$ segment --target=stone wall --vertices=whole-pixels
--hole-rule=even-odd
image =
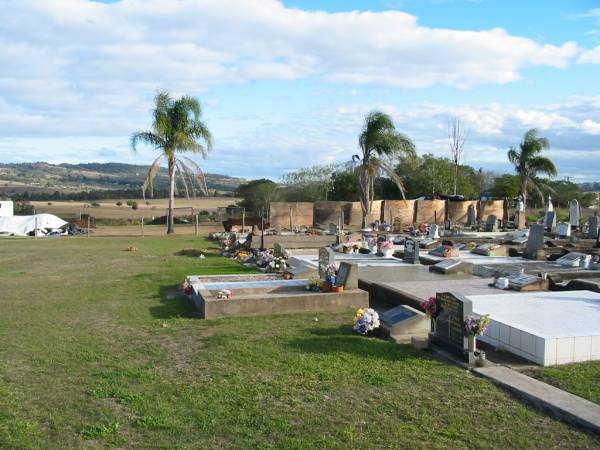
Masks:
[[[468,209],[470,205],[474,206],[476,212],[478,205],[478,201],[475,200],[471,201],[449,201],[447,205],[447,219],[451,220],[454,224],[466,224],[468,217]]]
[[[437,215],[437,223],[442,225],[445,219],[446,208],[446,204],[445,200],[417,200],[416,205],[415,224],[428,223],[434,223]]]
[[[314,203],[313,215],[314,219],[314,226],[324,226],[326,227],[331,223],[338,225],[340,219],[340,215],[343,210],[344,214],[344,218],[345,224],[348,224],[348,219],[352,206],[352,202],[326,201],[319,201]]]
[[[382,209],[381,220],[389,224],[393,224],[395,219],[399,219],[403,225],[410,225],[414,223],[415,200],[385,200],[383,202]]]
[[[482,221],[486,221],[489,215],[495,215],[499,219],[508,219],[505,217],[505,210],[504,208],[505,200],[491,200],[487,201],[479,201],[478,215],[478,219]]]
[[[309,227],[313,226],[313,215],[314,207],[312,202],[272,202],[270,205],[270,215],[269,220],[271,228],[272,227],[280,226],[284,228],[290,228],[290,211],[291,213],[293,226],[305,226]]]

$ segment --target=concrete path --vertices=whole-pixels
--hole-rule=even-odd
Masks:
[[[489,366],[491,367],[473,368],[474,372],[497,383],[521,397],[540,407],[550,410],[554,415],[569,422],[585,427],[600,434],[600,406],[594,403],[530,377],[504,366]]]

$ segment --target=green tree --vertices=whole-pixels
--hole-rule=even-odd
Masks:
[[[339,201],[360,201],[360,187],[358,175],[352,171],[339,171],[332,174],[332,188],[329,197],[330,200]]]
[[[332,187],[332,175],[337,167],[336,163],[326,165],[316,165],[300,169],[286,174],[283,178],[283,183],[286,185],[285,190],[285,197],[287,201],[301,201],[312,202],[322,200],[327,200]]]
[[[374,180],[381,172],[385,172],[396,184],[404,198],[404,187],[401,179],[395,170],[395,164],[401,155],[416,155],[414,144],[407,136],[397,132],[391,118],[385,113],[378,111],[372,111],[366,116],[362,130],[359,136],[359,144],[362,154],[353,156],[353,161],[360,163],[357,168],[359,180],[362,215],[362,226],[366,226],[368,216],[371,212],[374,195]]]
[[[547,138],[539,137],[537,129],[531,129],[526,132],[518,150],[513,147],[510,148],[507,154],[509,160],[514,166],[516,172],[520,179],[520,185],[519,192],[523,199],[524,204],[526,204],[528,190],[537,191],[543,202],[544,196],[541,189],[544,185],[542,181],[538,178],[538,174],[545,174],[549,176],[556,176],[557,170],[553,162],[548,158],[541,155],[542,151],[549,148],[550,144]]]
[[[192,97],[184,96],[176,100],[172,99],[168,92],[163,91],[156,94],[153,115],[152,130],[134,133],[131,137],[131,147],[135,152],[139,142],[149,145],[161,153],[153,162],[143,185],[143,193],[144,201],[147,188],[153,196],[153,181],[160,169],[161,164],[166,160],[170,185],[168,208],[169,212],[167,234],[174,233],[174,221],[173,212],[176,187],[176,177],[180,178],[189,198],[189,188],[195,197],[196,186],[202,194],[208,195],[205,176],[199,166],[191,159],[180,154],[187,152],[200,154],[204,159],[212,148],[212,138],[209,130],[201,120],[201,106],[199,101]]]
[[[265,179],[258,179],[239,185],[235,192],[236,196],[243,198],[238,204],[246,209],[246,211],[254,213],[256,215],[260,215],[263,213],[268,216],[270,208],[270,203],[276,199],[278,194],[279,186],[271,180]]]
[[[518,175],[505,174],[498,177],[494,180],[494,184],[492,188],[492,195],[496,198],[514,198],[518,196],[520,191],[520,179]]]

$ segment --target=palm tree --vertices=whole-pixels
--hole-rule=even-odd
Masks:
[[[142,131],[135,133],[131,136],[131,147],[135,152],[139,142],[152,146],[161,153],[151,165],[143,186],[143,198],[148,189],[153,196],[153,182],[160,169],[162,163],[166,160],[170,185],[169,192],[168,215],[168,225],[167,234],[174,233],[174,219],[173,215],[174,197],[177,189],[176,182],[176,176],[180,179],[188,198],[190,187],[195,198],[196,186],[202,194],[208,195],[205,177],[197,162],[180,154],[186,152],[199,153],[204,159],[212,148],[212,138],[209,130],[201,120],[201,107],[199,101],[193,97],[183,96],[175,101],[167,91],[160,91],[155,98],[155,107],[153,113],[152,131]]]
[[[354,155],[352,160],[360,163],[357,168],[360,187],[360,198],[362,213],[362,227],[366,226],[368,216],[371,212],[374,193],[374,180],[381,171],[386,172],[398,186],[403,198],[405,198],[404,187],[401,179],[394,169],[394,164],[401,155],[416,157],[415,147],[410,138],[396,131],[391,118],[385,113],[378,111],[372,111],[366,116],[361,134],[359,136],[359,146],[363,155]]]
[[[537,175],[541,173],[550,176],[557,176],[557,170],[553,162],[548,157],[539,156],[543,150],[549,148],[550,144],[547,138],[538,136],[538,130],[534,128],[527,131],[520,145],[520,151],[511,146],[507,154],[509,160],[514,166],[516,172],[520,179],[520,194],[522,197],[524,206],[526,204],[527,194],[529,190],[536,190],[544,203],[544,196],[541,190],[543,183],[538,179]]]

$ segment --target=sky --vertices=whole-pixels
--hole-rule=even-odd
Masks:
[[[448,120],[455,115],[469,127],[464,163],[501,173],[512,171],[505,155],[510,146],[517,146],[526,130],[535,127],[552,142],[548,154],[558,166],[560,179],[600,182],[600,2],[587,0],[282,0],[0,0],[0,162],[101,162],[150,163],[157,154],[151,147],[132,152],[128,143],[132,132],[150,129],[153,98],[158,90],[168,89],[174,96],[193,95],[201,101],[204,120],[214,136],[214,149],[201,164],[205,171],[243,177],[279,179],[283,174],[309,165],[348,161],[358,150],[357,140],[366,114],[375,108],[391,115],[398,130],[412,138],[419,152],[449,157]]]

